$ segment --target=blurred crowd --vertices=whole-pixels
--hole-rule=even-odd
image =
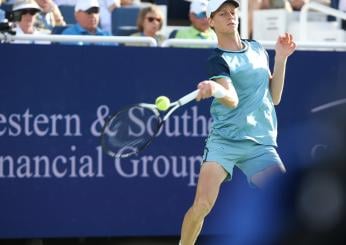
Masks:
[[[212,40],[216,39],[215,33],[209,26],[206,14],[206,7],[208,0],[187,0],[190,5],[186,18],[191,26],[178,26],[173,29],[167,28],[167,8],[169,8],[169,0],[162,1],[154,0],[41,0],[0,0],[0,22],[11,21],[11,25],[8,31],[12,31],[13,34],[42,34],[81,35],[111,36],[118,35],[111,26],[116,24],[112,18],[112,14],[119,9],[126,8],[138,9],[136,27],[125,33],[125,35],[134,36],[142,36],[154,38],[159,46],[164,41],[171,38]],[[346,0],[248,0],[248,30],[247,37],[252,38],[253,28],[253,14],[255,10],[268,9],[285,9],[288,11],[299,11],[308,1],[315,1],[342,11],[346,11]],[[32,43],[32,41],[21,40],[14,42],[25,43]],[[70,11],[70,16],[67,16],[67,10]],[[68,19],[72,14],[72,20]],[[80,44],[86,45],[86,43],[77,43]]]

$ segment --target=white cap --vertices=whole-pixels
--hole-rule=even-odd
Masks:
[[[208,1],[206,0],[193,0],[190,5],[190,12],[192,13],[199,14],[203,12],[205,13],[207,11],[207,7]]]
[[[77,0],[75,7],[75,12],[81,11],[85,11],[93,7],[98,7],[99,9],[99,4],[98,0]]]
[[[234,4],[235,7],[239,7],[239,1],[237,0],[211,0],[208,2],[207,11],[207,17],[210,18],[211,14],[220,8],[220,7],[223,3],[228,2]]]
[[[38,4],[37,4],[35,0],[17,0],[13,6],[13,7],[12,11],[16,11],[24,9],[36,9],[39,11],[37,12],[41,11],[41,9]]]

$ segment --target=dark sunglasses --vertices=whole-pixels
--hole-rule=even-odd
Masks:
[[[149,17],[145,18],[150,22],[153,22],[155,19],[157,22],[161,22],[161,18]]]
[[[194,16],[198,19],[202,19],[207,18],[206,12],[199,12],[201,13],[196,14],[198,13],[194,13]]]
[[[87,10],[85,11],[84,12],[90,15],[91,14],[98,14],[99,12],[99,8],[97,7],[92,7]]]
[[[20,11],[20,15],[24,15],[29,14],[33,16],[34,15],[39,12],[37,9],[24,9]]]

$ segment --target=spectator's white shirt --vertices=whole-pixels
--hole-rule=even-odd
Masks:
[[[75,5],[77,0],[54,0],[54,1],[58,6],[61,5],[73,5],[73,6]]]
[[[109,11],[109,7],[113,5],[113,4],[117,6],[118,7],[120,7],[120,0],[99,0],[100,8],[100,21],[102,29],[110,33],[112,33],[111,16],[111,12]]]
[[[16,40],[11,43],[24,44],[50,44],[50,42],[48,41],[39,41],[23,40]],[[25,34],[22,29],[21,29],[19,25],[17,25],[15,29],[16,35],[21,35]],[[37,35],[46,34],[48,33],[44,33],[39,31],[35,29],[34,28],[34,32],[30,35]]]
[[[339,10],[344,11],[346,12],[346,0],[339,0]]]

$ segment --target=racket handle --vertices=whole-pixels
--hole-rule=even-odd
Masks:
[[[196,98],[199,91],[198,89],[184,96],[178,100],[178,102],[181,106],[186,104],[190,102]]]
[[[178,102],[181,106],[186,104],[190,102],[196,98],[198,94],[199,90],[198,89],[184,96],[178,100]],[[227,94],[227,90],[221,85],[217,83],[214,84],[216,84],[215,91],[213,91],[213,97],[218,98],[222,98],[226,96]]]

